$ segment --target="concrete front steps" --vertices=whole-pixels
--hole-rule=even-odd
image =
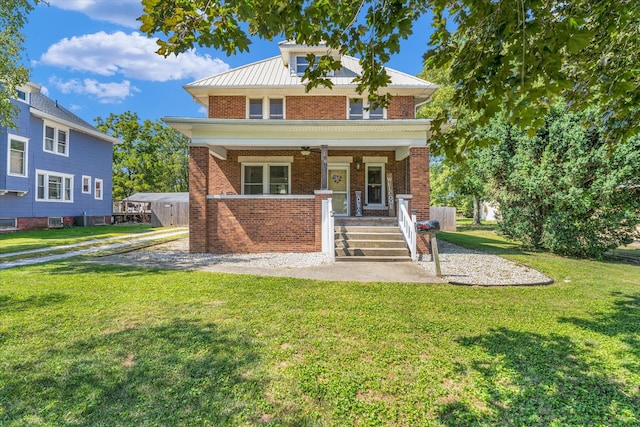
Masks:
[[[381,218],[375,217],[353,218],[335,218],[335,262],[347,261],[378,262],[406,262],[411,261],[410,254],[395,218]]]

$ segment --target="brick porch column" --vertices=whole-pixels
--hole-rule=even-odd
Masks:
[[[190,147],[189,166],[189,246],[190,253],[203,253],[208,251],[208,245],[207,202],[209,171],[210,154],[208,147]]]
[[[429,147],[413,147],[410,149],[409,166],[409,191],[413,196],[410,205],[411,209],[417,209],[417,221],[429,220],[430,193],[429,180]],[[419,235],[417,239],[417,250],[418,254],[429,254],[428,236]]]

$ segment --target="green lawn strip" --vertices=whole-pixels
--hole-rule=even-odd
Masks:
[[[52,249],[40,252],[21,254],[13,256],[8,256],[0,258],[0,265],[5,262],[10,262],[18,260],[30,259],[34,259],[50,255],[61,254],[95,248],[105,247],[109,245],[127,242],[132,242],[124,247],[122,247],[93,252],[89,254],[82,254],[77,256],[82,257],[90,257],[103,256],[130,251],[188,237],[188,233],[186,230],[184,234],[162,237],[156,239],[136,242],[132,240],[131,236],[120,238],[114,238],[105,242],[99,242],[89,243],[89,241],[81,242],[81,246],[57,249]],[[141,233],[134,238],[138,238],[150,233]],[[164,228],[160,231],[169,232],[173,230]],[[158,234],[155,228],[153,234]]]
[[[152,229],[149,224],[141,224],[139,225],[114,225],[83,227],[76,227],[55,229],[22,231],[4,234],[0,234],[0,253],[8,253],[63,245],[72,244],[94,239],[114,237],[122,235],[151,232],[163,229]]]
[[[640,267],[566,259],[545,254],[524,255],[558,282],[553,286],[486,288],[384,283],[344,283],[138,268],[77,262],[52,263],[3,271],[0,280],[0,424],[10,426],[33,425],[279,425],[451,426],[456,425],[638,425],[640,421],[640,340],[638,324],[640,317]]]

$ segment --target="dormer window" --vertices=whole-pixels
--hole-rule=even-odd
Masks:
[[[296,61],[295,65],[296,75],[301,76],[302,76],[309,65],[309,63],[305,56],[296,56]],[[316,56],[316,60],[317,62],[317,58]]]

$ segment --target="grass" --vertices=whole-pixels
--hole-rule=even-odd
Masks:
[[[6,253],[64,245],[78,243],[94,239],[122,236],[129,234],[148,232],[152,230],[150,224],[141,224],[137,225],[115,225],[80,227],[40,230],[24,231],[20,231],[12,233],[0,234],[0,253]]]
[[[0,276],[0,424],[10,426],[35,425],[87,425],[346,426],[402,426],[587,425],[634,426],[640,423],[640,266],[570,259],[546,254],[529,254],[508,247],[487,230],[464,231],[468,244],[494,248],[512,259],[523,260],[557,280],[552,286],[483,288],[442,285],[336,282],[135,268],[76,262],[53,263],[4,271]]]

